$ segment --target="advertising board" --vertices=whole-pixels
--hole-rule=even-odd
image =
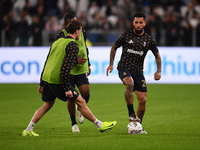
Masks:
[[[144,73],[147,83],[154,83],[152,84],[161,83],[185,83],[200,84],[200,47],[159,47],[160,52],[162,60],[162,76],[160,81],[155,81],[153,75],[156,70],[156,65],[154,56],[150,50],[145,58],[144,67]],[[42,70],[50,47],[0,47],[0,83],[39,83],[40,78],[40,74]],[[121,82],[118,76],[118,72],[116,68],[117,64],[120,59],[122,49],[120,47],[117,51],[114,64],[114,69],[110,75],[106,77],[106,69],[109,64],[110,47],[89,47],[89,54],[92,72],[89,78],[90,83],[121,83]]]

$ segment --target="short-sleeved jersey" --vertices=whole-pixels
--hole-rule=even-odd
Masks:
[[[120,35],[120,36],[115,43],[118,49],[121,45],[122,47],[122,51],[121,58],[118,64],[117,69],[119,70],[125,68],[131,71],[139,74],[143,74],[143,68],[144,60],[149,49],[150,50],[151,50],[154,55],[158,52],[158,49],[156,45],[155,41],[149,34],[145,33],[141,36],[136,35],[133,30],[129,31]]]

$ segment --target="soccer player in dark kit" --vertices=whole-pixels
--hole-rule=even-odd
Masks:
[[[106,74],[111,73],[113,69],[113,64],[116,52],[116,50],[122,45],[122,51],[121,58],[119,62],[117,67],[119,76],[123,83],[126,87],[125,92],[125,98],[127,105],[129,116],[129,121],[137,121],[142,123],[143,118],[146,108],[146,104],[147,88],[145,78],[143,74],[143,68],[144,60],[148,50],[151,50],[155,57],[156,64],[157,70],[154,74],[154,80],[160,80],[161,76],[161,57],[157,48],[156,43],[152,37],[146,33],[145,34],[144,28],[146,25],[145,17],[146,18],[145,14],[138,12],[133,15],[133,22],[132,22],[134,29],[127,32],[121,35],[113,45],[110,52],[110,65],[108,66]],[[137,97],[138,101],[137,116],[135,113],[133,103],[133,90]],[[147,132],[143,129],[141,133],[143,134],[147,134]]]

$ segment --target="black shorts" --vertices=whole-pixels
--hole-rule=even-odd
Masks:
[[[123,81],[123,78],[128,77],[132,77],[132,78],[134,82],[134,87],[133,91],[136,91],[134,90],[142,92],[147,92],[147,88],[145,78],[143,75],[144,74],[139,74],[132,72],[131,72],[127,69],[122,69],[120,70],[119,70],[118,74],[120,79]]]
[[[75,100],[79,95],[79,94],[75,89],[75,88],[70,85],[70,90],[72,91],[73,95],[73,97],[71,98],[66,97],[65,94],[64,87],[63,89],[62,85],[58,84],[51,84],[44,81],[43,82],[43,89],[42,100],[45,102],[52,101],[56,98],[59,98],[61,100],[66,101],[70,99],[71,100]]]
[[[70,75],[70,86],[71,84],[74,88],[76,84],[77,88],[78,86],[86,84],[90,84],[89,83],[88,79],[85,72],[84,74],[76,75]]]

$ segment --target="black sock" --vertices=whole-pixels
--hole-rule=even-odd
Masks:
[[[71,116],[70,117],[72,122],[72,126],[75,124],[77,124],[75,117],[75,115]]]
[[[133,104],[129,104],[128,106],[127,104],[128,112],[129,112],[129,116],[131,116],[136,117],[135,112],[133,106]]]

